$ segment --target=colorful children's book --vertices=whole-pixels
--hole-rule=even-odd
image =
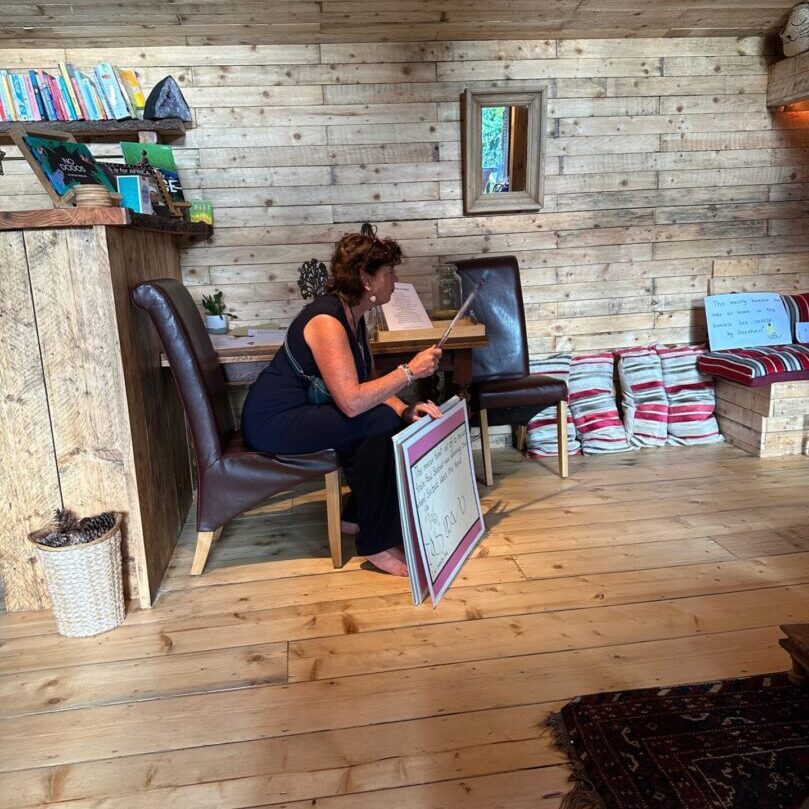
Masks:
[[[12,101],[13,94],[11,91],[8,79],[8,70],[0,70],[0,97],[7,112],[9,121],[18,121],[19,119],[17,110]]]
[[[56,110],[58,120],[63,121],[69,121],[70,117],[68,113],[62,96],[61,89],[56,78],[49,73],[43,73],[43,78],[46,83],[54,106]]]
[[[51,92],[44,74],[42,71],[30,71],[34,74],[31,81],[36,83],[36,88],[44,106],[47,120],[56,121],[60,119],[52,97]]]
[[[18,112],[18,120],[23,121],[33,121],[35,120],[23,79],[19,74],[9,74],[8,78],[11,84],[13,95],[13,100]]]
[[[119,79],[124,89],[137,116],[142,118],[146,100],[136,71],[132,69],[117,68]]]
[[[109,108],[110,118],[117,120],[122,120],[132,117],[128,106],[123,92],[118,82],[111,64],[107,63],[101,63],[94,68],[95,77]]]
[[[156,177],[157,169],[147,165],[130,165],[108,162],[100,162],[98,164],[107,175],[111,182],[117,184],[118,177],[131,176],[140,176],[145,178],[149,187],[151,205],[153,214],[167,217],[171,215]]]
[[[35,97],[32,84],[30,78],[27,74],[23,73],[21,76],[22,83],[27,96],[30,108],[32,112],[34,121],[41,121],[42,119],[41,113]]]
[[[89,115],[89,120],[103,120],[103,112],[96,102],[92,87],[86,75],[78,70],[74,69],[74,74],[80,90],[84,103]]]
[[[48,180],[57,194],[62,195],[75,186],[85,184],[99,184],[111,191],[115,192],[116,188],[102,169],[96,162],[86,144],[25,134],[23,140],[30,150]]]
[[[64,81],[65,89],[71,101],[76,117],[74,120],[89,120],[87,117],[87,112],[80,100],[77,87],[74,80],[72,65],[59,61],[58,66]]]
[[[55,77],[60,90],[61,98],[65,106],[68,116],[67,120],[75,121],[81,119],[81,110],[74,104],[73,95],[70,91],[70,86],[67,79],[64,76],[60,75]]]
[[[147,144],[132,142],[122,142],[120,146],[127,165],[134,166],[147,164],[157,169],[163,177],[174,202],[184,202],[184,196],[173,152],[171,147],[163,144]]]
[[[45,105],[40,93],[35,71],[29,69],[26,79],[26,83],[30,90],[30,95],[33,97],[34,105],[38,113],[38,120],[49,120]]]

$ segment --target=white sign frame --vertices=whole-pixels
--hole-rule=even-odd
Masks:
[[[394,437],[397,463],[397,478],[405,549],[410,573],[414,603],[421,603],[428,591],[435,607],[485,533],[473,461],[466,403],[455,397],[442,406],[443,417],[437,421],[426,417]],[[450,468],[444,465],[451,457],[453,464]],[[429,463],[438,464],[430,469]]]
[[[778,293],[756,292],[752,293],[735,293],[706,296],[705,307],[710,349],[715,351],[792,344],[792,328],[788,312]]]

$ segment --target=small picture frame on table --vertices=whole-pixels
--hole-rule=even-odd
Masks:
[[[74,136],[70,133],[15,124],[9,131],[11,138],[29,164],[56,207],[72,207],[76,187],[82,185],[100,185],[114,195],[118,191],[101,166],[94,158],[87,146],[77,142]]]

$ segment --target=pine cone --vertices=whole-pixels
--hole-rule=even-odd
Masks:
[[[56,509],[54,513],[54,520],[56,524],[57,531],[60,533],[68,533],[77,529],[78,522],[75,513],[69,509]]]
[[[115,525],[115,519],[113,515],[107,511],[98,515],[81,519],[78,524],[78,532],[80,536],[79,542],[89,542],[101,536],[110,530]]]

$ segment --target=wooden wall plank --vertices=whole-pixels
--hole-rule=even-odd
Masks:
[[[43,609],[49,606],[50,602],[33,546],[27,541],[27,534],[49,523],[56,508],[61,508],[56,460],[40,352],[40,348],[24,241],[22,232],[0,232],[0,296],[14,319],[13,325],[0,331],[0,424],[0,495],[5,521],[0,537],[0,576],[4,584],[6,609],[10,611]]]

